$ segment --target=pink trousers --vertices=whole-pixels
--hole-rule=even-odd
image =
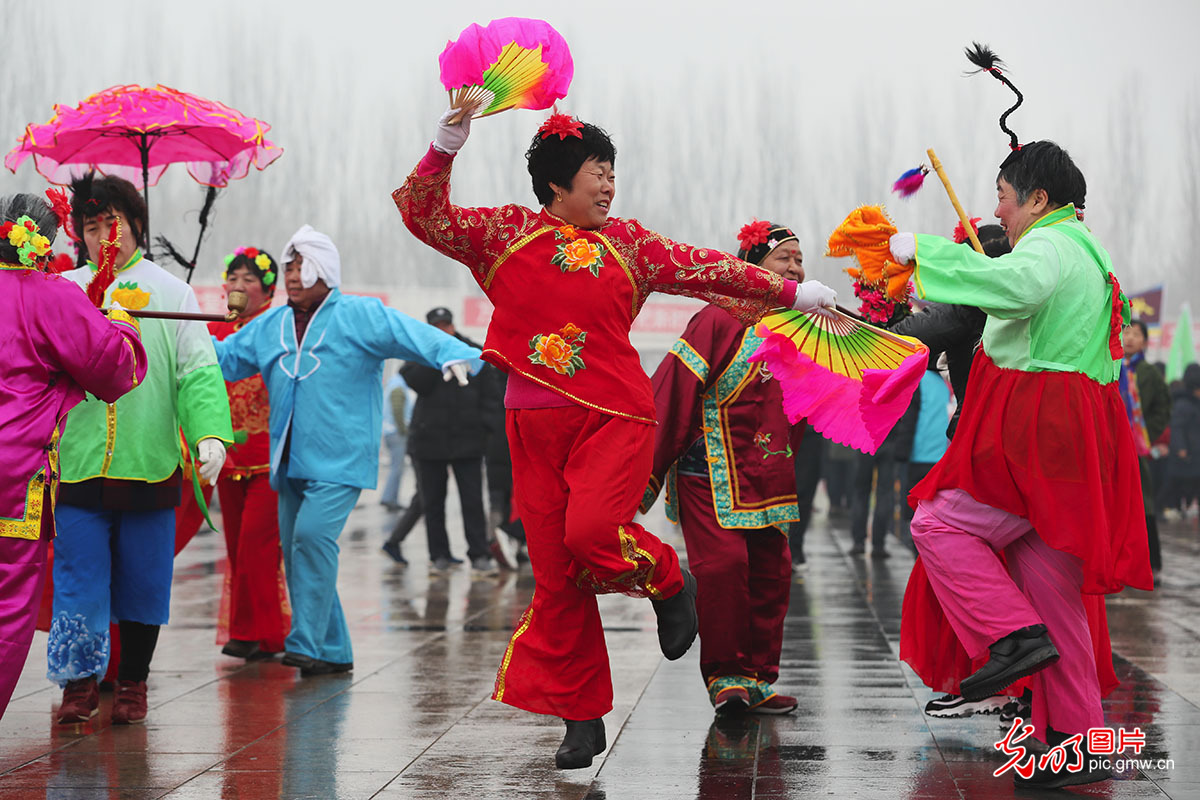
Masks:
[[[962,490],[944,490],[918,505],[912,524],[912,537],[923,559],[933,589],[962,645],[973,659],[986,654],[988,646],[1018,628],[1044,623],[1061,659],[1036,674],[1033,681],[1033,722],[1038,738],[1045,739],[1046,725],[1069,735],[1104,725],[1100,691],[1088,623],[1081,595],[1083,560],[1047,546],[1026,519],[981,503]],[[1008,563],[1007,571],[996,554],[1003,550]]]

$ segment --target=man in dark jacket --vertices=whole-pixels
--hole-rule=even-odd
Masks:
[[[487,366],[465,386],[444,381],[441,372],[410,361],[401,370],[402,377],[418,396],[409,429],[408,451],[413,463],[424,514],[432,570],[443,571],[452,564],[445,522],[445,505],[449,471],[453,470],[460,498],[469,559],[476,574],[494,574],[496,567],[490,554],[487,520],[484,508],[482,474],[484,457],[502,399],[495,370]],[[437,307],[427,313],[428,323],[472,346],[478,346],[454,330],[452,313],[447,308]]]
[[[1153,500],[1154,490],[1150,469],[1150,446],[1163,434],[1171,420],[1171,400],[1164,377],[1153,364],[1146,359],[1147,327],[1141,320],[1133,320],[1123,332],[1122,341],[1124,355],[1119,382],[1119,389],[1125,405],[1139,459],[1148,538],[1150,566],[1156,574],[1162,567],[1160,546]]]

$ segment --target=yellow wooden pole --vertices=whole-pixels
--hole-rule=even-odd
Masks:
[[[940,179],[971,243],[975,250],[980,253],[984,252],[982,246],[968,217],[960,203],[941,163],[933,149],[929,148],[926,152],[930,159],[932,167]]]

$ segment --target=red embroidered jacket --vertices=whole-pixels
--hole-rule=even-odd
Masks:
[[[590,409],[651,424],[656,420],[650,382],[629,339],[629,331],[649,292],[658,291],[701,298],[724,308],[748,326],[776,305],[790,305],[797,284],[725,253],[676,243],[644,227],[637,221],[611,218],[598,230],[577,229],[545,211],[537,212],[515,204],[494,208],[466,208],[452,205],[448,194],[452,158],[431,148],[403,186],[392,194],[409,230],[426,244],[467,266],[495,308],[482,357],[506,371],[518,374]]]
[[[221,473],[221,478],[245,479],[254,474],[270,472],[269,417],[268,393],[261,375],[254,375],[248,378],[233,382],[226,381],[232,424],[235,432],[242,431],[246,433],[247,441],[229,446],[227,457]],[[232,322],[216,321],[208,323],[209,332],[218,340],[223,340],[271,307],[269,301],[249,317],[236,319]]]
[[[711,481],[714,511],[721,526],[728,529],[770,529],[786,532],[787,523],[799,519],[793,463],[793,447],[799,445],[804,427],[790,426],[784,413],[780,386],[762,364],[746,361],[762,342],[752,327],[744,327],[721,309],[710,305],[698,312],[654,373],[652,383],[660,424],[656,431],[652,474],[640,510],[647,511],[664,485],[667,489],[668,518],[679,521],[674,483],[678,469],[706,473]]]

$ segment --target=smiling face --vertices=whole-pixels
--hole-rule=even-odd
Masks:
[[[99,264],[100,257],[101,240],[107,239],[114,220],[120,220],[120,243],[115,265],[118,270],[126,264],[138,248],[137,235],[123,212],[109,208],[98,215],[84,218],[82,236],[91,262]]]
[[[1024,203],[1020,203],[1016,189],[1003,178],[997,178],[998,205],[994,213],[1004,229],[1010,245],[1014,245],[1025,231],[1037,220],[1056,207],[1050,205],[1045,189],[1036,189],[1029,194]]]
[[[307,288],[303,288],[301,271],[303,256],[297,252],[293,260],[288,262],[285,269],[284,282],[289,301],[298,308],[307,310],[326,296],[330,291],[324,280],[318,278],[312,286]]]
[[[555,198],[547,207],[548,211],[575,226],[584,229],[596,229],[605,225],[615,193],[615,176],[611,162],[591,158],[584,162],[572,179],[570,190],[551,182],[550,187],[555,193]]]
[[[803,264],[803,255],[798,242],[792,240],[775,247],[763,260],[761,266],[785,278],[799,282],[803,282],[805,275]]]

